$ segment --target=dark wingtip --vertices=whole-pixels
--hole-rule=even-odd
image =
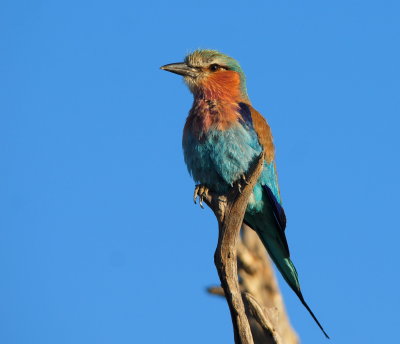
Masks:
[[[310,308],[304,299],[303,294],[302,296],[301,292],[296,292],[300,300],[304,306],[308,311],[318,326],[324,334],[327,339],[330,339],[329,335],[327,334],[322,326]]]

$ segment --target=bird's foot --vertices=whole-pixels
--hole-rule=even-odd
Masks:
[[[246,185],[248,185],[249,184],[246,178],[246,176],[247,175],[243,174],[240,176],[240,180]]]
[[[203,202],[205,197],[208,196],[209,189],[205,185],[199,184],[195,186],[195,188],[193,198],[195,205],[197,202],[197,197],[199,197],[199,203],[200,207],[204,209]]]
[[[244,186],[249,184],[246,178],[245,174],[242,174],[239,178],[236,183],[238,190],[238,191],[241,195],[242,191],[242,190]]]

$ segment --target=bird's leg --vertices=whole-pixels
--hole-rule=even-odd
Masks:
[[[204,199],[208,194],[209,190],[205,185],[199,184],[195,186],[195,187],[193,199],[195,204],[196,204],[197,197],[199,197],[199,201],[200,207],[204,209],[203,203]]]

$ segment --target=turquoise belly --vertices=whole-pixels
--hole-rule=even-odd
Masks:
[[[183,141],[183,147],[185,162],[190,173],[195,181],[205,185],[215,192],[220,193],[225,193],[241,175],[246,174],[252,161],[261,153],[262,148],[258,141],[258,137],[254,131],[246,129],[239,124],[225,131],[213,129],[207,132],[200,140],[192,136],[190,133],[185,135]],[[279,194],[277,187],[275,170],[273,162],[270,163],[266,163],[262,174],[257,185],[255,187],[249,203],[249,211],[259,211],[263,205],[261,184],[267,184],[280,202]]]

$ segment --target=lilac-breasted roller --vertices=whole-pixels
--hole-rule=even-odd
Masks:
[[[263,171],[252,193],[245,213],[244,222],[256,231],[272,259],[286,281],[302,302],[325,335],[329,338],[319,322],[303,298],[296,269],[291,259],[285,234],[286,218],[281,199],[277,177],[274,146],[270,127],[262,115],[253,108],[247,93],[245,76],[238,62],[232,58],[215,50],[197,50],[185,57],[184,62],[165,65],[160,69],[182,75],[194,97],[194,102],[186,121],[183,134],[183,144],[184,158],[191,176],[202,186],[196,188],[195,195],[199,192],[200,202],[204,193],[209,189],[217,193],[224,193],[236,183],[240,183],[252,163],[264,149],[265,155]]]

